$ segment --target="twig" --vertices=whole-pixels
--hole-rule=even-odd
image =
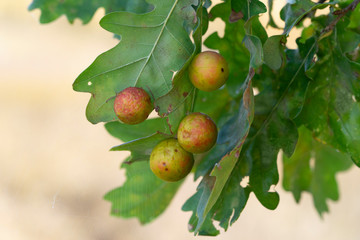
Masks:
[[[316,9],[313,10],[307,14],[302,17],[298,22],[296,25],[299,25],[302,21],[308,17],[310,17],[315,13]],[[320,0],[316,3],[319,4],[321,4],[327,1],[328,0]]]
[[[290,87],[305,63],[305,60],[308,56],[315,46],[315,42],[309,51],[295,74],[288,85],[279,99],[276,103],[267,117],[259,129],[250,139],[254,139],[267,125],[270,121],[273,115],[282,101],[285,97]],[[333,29],[336,25],[339,20],[346,15],[346,13],[355,9],[358,4],[359,4],[360,0],[355,0],[345,8],[334,12],[335,15],[339,16],[321,31],[320,39],[321,35],[325,35],[325,34]]]
[[[333,14],[339,16],[334,20],[327,26],[321,31],[321,35],[323,35],[326,33],[331,31],[335,27],[339,20],[343,18],[349,11],[353,11],[356,7],[359,4],[360,0],[354,0],[353,2],[343,9],[339,10],[333,12]]]

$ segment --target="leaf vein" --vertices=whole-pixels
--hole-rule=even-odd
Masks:
[[[176,0],[173,5],[166,18],[163,23],[164,23],[163,26],[160,31],[159,35],[156,40],[153,47],[148,56],[146,61],[141,70],[140,70],[138,75],[135,81],[135,85],[136,85],[141,75],[144,70],[150,59],[153,54],[154,51],[157,46],[160,39],[163,33],[167,23],[175,8],[179,0]]]

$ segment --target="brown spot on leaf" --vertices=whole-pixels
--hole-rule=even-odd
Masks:
[[[221,72],[224,72],[224,68],[221,68]]]
[[[183,95],[183,97],[187,97],[188,96],[188,92],[184,92]]]
[[[168,171],[168,168],[165,168],[165,171]]]
[[[171,112],[172,110],[172,105],[171,103],[168,107],[168,112]]]
[[[172,126],[169,121],[169,118],[166,118],[167,123],[169,127],[169,130],[172,135],[174,134],[171,128],[172,128]]]
[[[231,23],[236,22],[241,19],[242,19],[244,15],[243,14],[241,11],[237,12],[236,12],[233,10],[232,10],[229,18],[229,22]]]

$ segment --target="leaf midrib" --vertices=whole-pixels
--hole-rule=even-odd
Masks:
[[[140,71],[135,81],[134,85],[136,86],[138,82],[140,77],[148,63],[150,59],[154,52],[155,48],[156,48],[161,37],[163,33],[165,28],[166,28],[167,23],[173,12],[179,0],[175,0],[175,1],[169,13],[166,17],[166,18],[163,23],[164,23],[160,31],[159,35],[156,40],[153,47],[150,52],[148,56],[146,61]]]

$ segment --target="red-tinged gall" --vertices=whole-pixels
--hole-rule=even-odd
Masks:
[[[191,170],[194,164],[194,159],[192,154],[186,151],[181,147],[176,139],[172,138],[163,141],[156,145],[152,152],[150,156],[150,168],[155,175],[161,179],[170,182],[175,182],[180,180],[187,176]]]
[[[142,122],[147,119],[147,118],[153,109],[153,105],[151,99],[149,95],[146,91],[141,88],[135,87],[129,87],[117,94],[114,103],[114,110],[117,117],[124,123],[134,125],[132,124],[137,124]]]
[[[211,51],[204,51],[195,56],[191,63],[189,67],[189,77],[193,85],[197,88],[203,91],[213,91],[219,88],[224,85],[229,75],[229,70],[227,62],[223,56],[218,53]]]
[[[205,152],[209,150],[213,147],[216,142],[217,136],[217,129],[216,125],[210,117],[205,114],[196,112],[198,113],[192,113],[186,116],[180,123],[177,134],[178,141],[181,146],[187,151],[193,153],[201,153]]]

